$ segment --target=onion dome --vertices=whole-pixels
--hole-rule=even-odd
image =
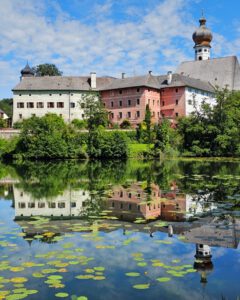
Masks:
[[[206,27],[206,20],[203,16],[199,21],[200,23],[200,27],[194,32],[192,37],[194,42],[195,42],[195,46],[204,46],[211,47],[211,45],[210,44],[213,38],[211,31]]]
[[[26,77],[30,76],[34,76],[34,72],[32,68],[29,66],[28,61],[26,65],[24,68],[24,69],[21,70],[21,75]]]

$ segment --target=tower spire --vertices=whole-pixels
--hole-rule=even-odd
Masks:
[[[200,19],[199,20],[200,25],[198,29],[193,33],[193,40],[195,44],[194,48],[195,50],[195,60],[206,60],[210,59],[210,55],[211,43],[213,37],[211,32],[206,26],[206,19],[204,15],[204,11],[202,9],[202,15]]]

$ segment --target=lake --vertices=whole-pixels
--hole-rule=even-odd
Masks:
[[[0,164],[0,300],[29,299],[36,300],[69,299],[73,300],[100,299],[108,300],[135,299],[240,299],[240,250],[239,246],[240,232],[240,162],[213,162],[206,160],[168,160],[161,162],[147,162],[130,160],[126,162],[80,162],[76,161],[54,162],[31,162],[20,164]]]

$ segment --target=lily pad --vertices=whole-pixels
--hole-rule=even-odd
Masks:
[[[137,289],[141,289],[141,290],[145,289],[149,289],[150,285],[151,284],[136,284],[138,285],[134,285],[133,288]]]

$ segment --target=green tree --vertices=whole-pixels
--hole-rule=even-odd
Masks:
[[[62,74],[62,72],[57,68],[55,64],[51,64],[45,63],[46,64],[41,64],[33,68],[34,72],[35,72],[36,76],[61,76]]]
[[[0,109],[4,111],[8,116],[9,117],[11,118],[12,116],[13,99],[11,98],[8,98],[0,100]]]
[[[151,111],[148,104],[146,106],[145,118],[144,121],[146,124],[147,139],[147,143],[150,144],[151,142]]]
[[[62,118],[54,114],[48,114],[41,118],[37,117],[33,117],[29,119],[24,120],[19,142],[16,151],[16,156],[26,159],[48,159],[71,158],[83,157],[82,144],[81,136],[76,134],[72,128],[66,124]]]

